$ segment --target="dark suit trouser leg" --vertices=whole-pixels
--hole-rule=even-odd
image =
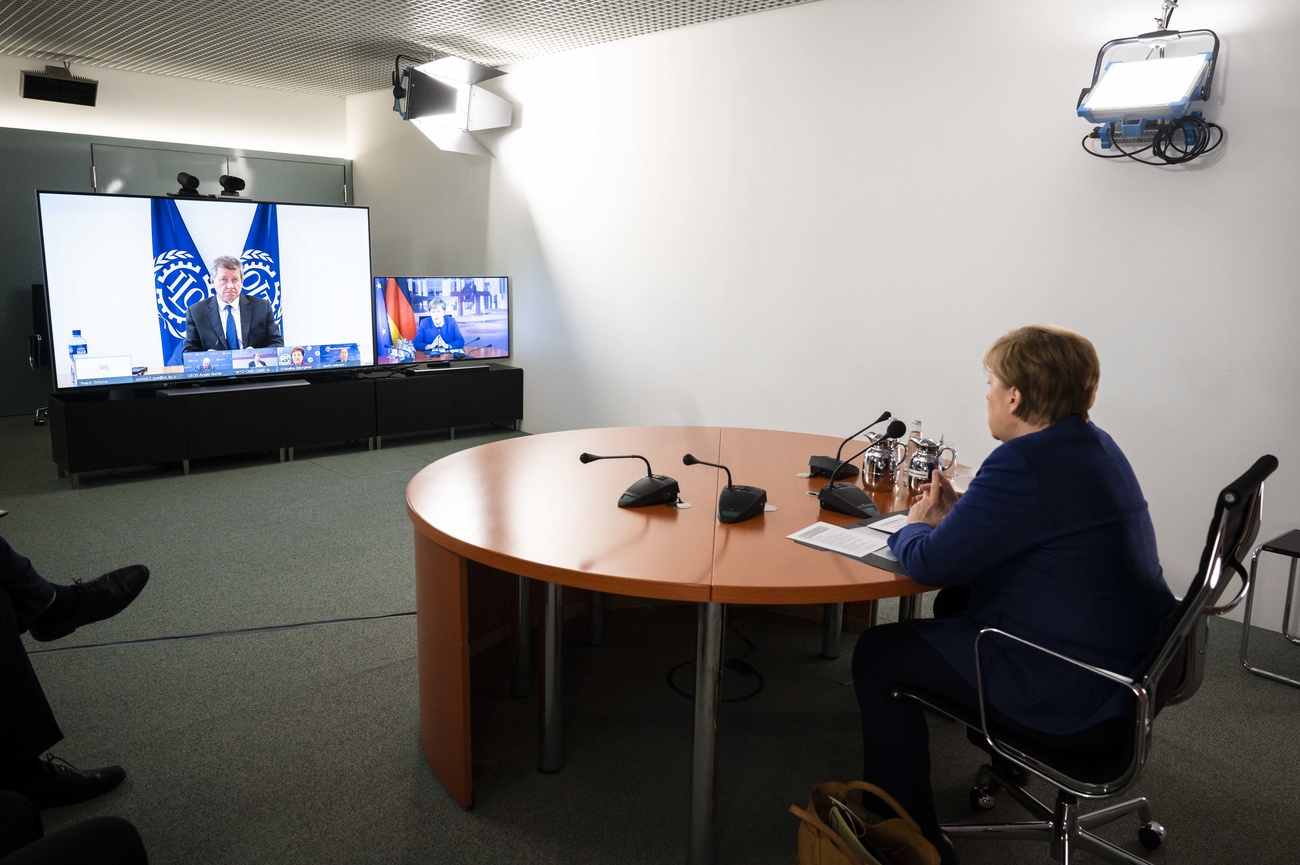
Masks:
[[[44,609],[48,599],[49,585],[31,567],[30,562],[16,553],[0,537],[0,781],[62,739],[62,735],[31,664],[20,636]]]
[[[975,705],[977,692],[931,645],[906,622],[879,626],[865,630],[857,642],[852,665],[854,684],[863,723],[864,762],[863,779],[885,789],[916,819],[926,837],[937,838],[940,830],[934,804],[930,776],[931,767],[927,721],[920,705],[911,700],[895,700],[889,695],[895,686],[915,685]]]
[[[0,536],[0,590],[8,594],[13,608],[19,633],[25,632],[40,616],[48,606],[53,596],[53,586],[39,575],[28,559],[15,551],[4,538]]]
[[[42,825],[38,811],[28,800],[16,793],[0,790],[0,862],[7,862],[7,855],[43,837]]]
[[[16,794],[0,791],[0,865],[66,865],[71,862],[80,865],[147,865],[147,856],[139,834],[129,822],[115,817],[101,817],[83,821],[44,837],[38,812],[27,800]]]

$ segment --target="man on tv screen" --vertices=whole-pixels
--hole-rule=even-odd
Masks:
[[[243,294],[242,265],[237,257],[219,256],[213,260],[210,283],[216,294],[190,304],[187,313],[184,352],[249,348],[279,347],[284,343],[269,302],[264,298]]]
[[[464,348],[465,340],[454,318],[446,313],[445,302],[441,299],[435,299],[430,308],[431,316],[422,318],[414,342],[415,348],[427,352],[437,352]]]

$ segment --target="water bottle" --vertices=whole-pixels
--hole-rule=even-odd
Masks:
[[[74,329],[72,332],[72,337],[69,343],[69,354],[71,361],[71,366],[72,384],[77,385],[76,362],[78,356],[83,356],[87,354],[88,350],[87,342],[83,337],[80,329]]]
[[[905,459],[909,461],[911,457],[915,452],[917,446],[922,439],[922,421],[919,419],[914,419],[911,423],[911,430],[906,445],[906,452]]]

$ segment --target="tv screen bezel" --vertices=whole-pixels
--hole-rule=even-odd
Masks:
[[[452,365],[482,364],[506,361],[514,357],[513,311],[514,301],[513,279],[506,273],[486,273],[420,274],[400,275],[388,273],[373,274],[371,279],[372,293],[375,288],[376,281],[391,279],[403,280],[418,279],[492,279],[503,280],[506,286],[507,338],[507,349],[504,355],[485,357],[470,356],[438,360],[410,360],[381,363],[378,336],[378,313],[372,296],[372,337],[375,341],[374,351],[375,369],[395,372],[426,367],[443,367]]]
[[[336,366],[303,370],[298,369],[252,374],[230,374],[199,378],[179,377],[86,384],[60,385],[58,375],[57,350],[52,341],[54,318],[44,218],[41,202],[42,195],[95,198],[193,201],[193,198],[165,195],[119,194],[50,189],[37,189],[35,193],[38,227],[40,236],[46,320],[50,328],[50,369],[52,393],[60,395],[106,393],[115,389],[152,390],[211,387],[218,388],[274,386],[288,380],[306,378],[321,380],[342,377],[352,378],[375,369],[377,353],[375,311],[372,294],[373,276],[359,292],[365,292],[370,321],[368,332],[371,363],[357,366]],[[373,229],[369,205],[341,204],[258,199],[238,197],[201,196],[198,200],[217,206],[229,204],[266,204],[298,208],[327,209],[342,209],[365,212],[367,272],[373,272]],[[320,348],[334,343],[302,343]],[[364,337],[356,343],[361,350],[367,344]],[[286,344],[277,351],[289,350],[290,346]]]

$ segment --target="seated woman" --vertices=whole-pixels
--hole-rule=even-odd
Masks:
[[[854,682],[863,720],[864,778],[888,790],[915,818],[949,863],[956,857],[939,827],[932,796],[926,722],[919,704],[889,697],[893,685],[914,685],[976,707],[975,637],[982,627],[996,627],[1089,664],[1124,673],[1132,671],[1150,648],[1176,603],[1163,577],[1148,508],[1132,468],[1112,438],[1087,420],[1099,380],[1099,364],[1092,343],[1077,333],[1054,327],[1028,326],[1000,337],[985,354],[989,430],[1001,444],[989,455],[961,498],[937,471],[889,545],[912,580],[938,588],[969,584],[965,608],[943,618],[903,621],[866,630],[858,641],[853,661]],[[981,659],[986,695],[996,721],[1038,741],[1083,750],[1103,749],[1097,729],[1123,715],[1131,698],[1113,685],[1003,639],[982,641]]]
[[[431,316],[421,319],[414,342],[416,350],[427,351],[462,349],[465,344],[465,340],[454,318],[447,314],[444,301],[437,299],[431,304]]]

